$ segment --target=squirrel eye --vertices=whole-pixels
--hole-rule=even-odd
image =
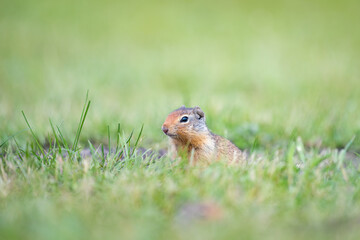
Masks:
[[[181,118],[180,121],[182,123],[184,123],[188,121],[188,117],[186,116],[185,116]]]

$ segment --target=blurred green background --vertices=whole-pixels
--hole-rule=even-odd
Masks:
[[[291,136],[301,136],[308,146],[341,147],[360,132],[359,106],[360,102],[360,2],[355,0],[337,1],[105,1],[2,1],[0,5],[0,142],[15,133],[20,140],[30,137],[20,110],[24,110],[38,135],[44,139],[50,128],[48,117],[63,128],[69,138],[74,137],[87,89],[92,103],[82,136],[83,144],[88,138],[103,143],[107,137],[107,124],[115,131],[118,122],[127,131],[145,124],[143,146],[158,148],[165,147],[166,139],[159,128],[169,112],[182,105],[202,107],[206,113],[209,126],[215,133],[226,136],[243,148],[250,148],[256,140],[260,148],[270,148],[275,145],[286,143]],[[360,143],[357,139],[352,148],[360,150]]]

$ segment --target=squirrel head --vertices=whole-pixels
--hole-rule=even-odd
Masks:
[[[176,139],[187,143],[191,143],[192,139],[198,138],[200,134],[205,134],[209,132],[205,122],[205,115],[203,111],[202,111],[200,107],[188,108],[182,106],[169,114],[161,128],[165,134],[173,139]]]

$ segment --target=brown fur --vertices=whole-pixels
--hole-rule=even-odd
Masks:
[[[207,161],[224,159],[233,162],[237,162],[245,160],[245,156],[243,152],[227,139],[212,133],[207,127],[205,121],[205,115],[199,107],[189,108],[181,107],[168,115],[162,127],[164,133],[170,137],[170,150],[174,158],[182,153],[186,154],[196,162],[203,160]],[[187,122],[179,122],[184,116],[189,118]]]

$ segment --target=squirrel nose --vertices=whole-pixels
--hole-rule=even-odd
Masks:
[[[168,133],[169,129],[165,126],[163,124],[162,129],[162,130],[166,135]]]

